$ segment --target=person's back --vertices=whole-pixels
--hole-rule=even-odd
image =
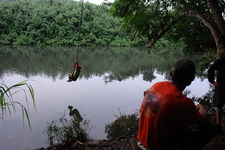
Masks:
[[[180,90],[174,85],[167,81],[165,82],[161,82],[157,83],[150,88],[147,92],[142,103],[140,111],[145,113],[141,113],[140,118],[140,122],[145,122],[139,125],[138,138],[140,142],[150,148],[167,148],[168,144],[168,138],[172,135],[179,130],[192,124],[197,122],[198,118],[198,112],[193,102],[180,92]]]
[[[179,147],[177,140],[179,140],[179,137],[183,137],[182,132],[187,128],[194,124],[197,124],[203,117],[206,113],[202,105],[196,107],[192,100],[183,95],[182,92],[194,79],[195,67],[194,63],[188,60],[181,60],[176,63],[174,68],[171,70],[172,82],[167,81],[155,83],[146,93],[141,106],[140,111],[140,115],[138,133],[137,137],[139,141],[145,148],[155,149],[166,149],[175,148]],[[201,114],[199,111],[197,108],[201,109]],[[181,143],[180,147],[185,146]],[[202,143],[199,145],[202,146]],[[182,140],[185,141],[185,139]]]

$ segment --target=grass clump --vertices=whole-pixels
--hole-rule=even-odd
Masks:
[[[89,135],[88,134],[92,127],[89,120],[83,120],[78,110],[77,109],[73,109],[73,106],[68,106],[68,107],[70,111],[69,113],[70,119],[67,119],[64,113],[59,119],[54,120],[47,124],[46,130],[44,132],[48,137],[48,141],[50,145],[57,144],[61,144],[65,142],[69,143],[76,142],[81,143],[89,139]]]
[[[28,104],[28,94],[27,94],[28,92],[31,98],[35,108],[36,108],[35,102],[34,91],[32,86],[25,80],[11,86],[7,86],[4,82],[0,83],[0,108],[1,110],[0,117],[3,121],[5,114],[8,112],[11,116],[11,112],[12,110],[16,112],[16,110],[17,106],[21,107],[21,108],[23,119],[26,118],[30,129],[31,130],[30,120],[29,118],[29,114],[27,109],[20,101],[16,100],[15,99],[15,94],[21,91],[21,89],[24,93],[24,98]],[[29,92],[26,91],[27,88]]]

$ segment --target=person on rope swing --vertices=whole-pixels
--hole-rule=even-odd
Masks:
[[[82,67],[81,65],[78,65],[78,60],[76,60],[74,64],[74,67],[72,75],[71,73],[68,74],[68,78],[69,78],[68,82],[75,81],[78,79],[80,72],[80,71]]]

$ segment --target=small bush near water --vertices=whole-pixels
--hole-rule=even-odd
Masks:
[[[61,117],[58,119],[54,120],[47,124],[47,127],[45,131],[44,132],[48,137],[48,141],[50,145],[56,144],[60,144],[64,142],[66,142],[70,143],[75,141],[79,142],[83,142],[87,140],[88,140],[88,134],[92,127],[92,124],[90,127],[90,121],[88,120],[83,120],[78,110],[73,108],[72,106],[68,106],[69,110],[70,110],[69,114],[71,118],[69,121],[65,116],[65,114]]]

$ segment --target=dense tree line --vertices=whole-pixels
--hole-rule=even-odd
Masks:
[[[3,45],[68,45],[77,46],[79,41],[80,46],[134,46],[145,45],[146,39],[131,35],[129,30],[122,30],[122,20],[111,16],[109,12],[109,5],[106,4],[98,5],[87,2],[84,3],[83,8],[81,2],[69,0],[65,1],[55,0],[27,0],[23,1],[0,1],[0,44]],[[78,38],[79,32],[80,21],[82,21],[80,39]],[[82,13],[82,19],[81,19],[81,11]]]

